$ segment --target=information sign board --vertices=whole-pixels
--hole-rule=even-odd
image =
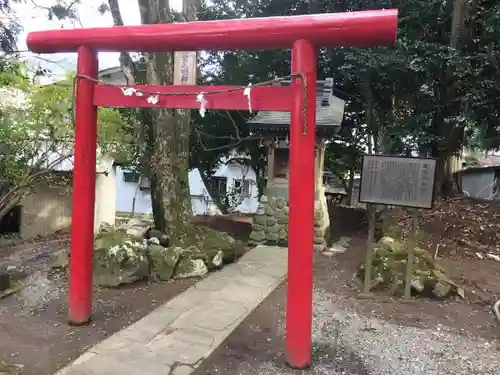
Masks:
[[[436,168],[436,159],[431,158],[409,157],[378,155],[363,155],[360,187],[359,202],[431,209],[433,203]]]

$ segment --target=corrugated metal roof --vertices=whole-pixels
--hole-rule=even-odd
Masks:
[[[490,169],[500,169],[500,155],[488,155],[477,158],[476,160],[471,160],[467,162],[462,162],[462,168],[459,172],[466,173],[474,173]]]
[[[316,127],[340,127],[344,113],[345,101],[333,95],[333,79],[329,79],[322,81],[317,81],[316,112]],[[252,127],[269,127],[274,126],[278,127],[289,126],[291,120],[291,116],[290,112],[271,111],[259,111],[256,116],[247,122]],[[284,81],[282,85],[290,85],[290,81]]]

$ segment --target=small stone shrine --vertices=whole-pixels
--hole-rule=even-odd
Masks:
[[[288,226],[289,218],[288,197],[289,175],[289,142],[290,112],[262,111],[248,122],[251,134],[262,136],[263,144],[267,150],[267,179],[266,186],[253,222],[250,238],[251,244],[277,245],[286,247],[288,243]],[[316,162],[315,179],[316,183],[315,204],[314,249],[321,252],[326,246],[326,236],[329,226],[329,218],[323,182],[323,173],[325,141],[340,130],[344,112],[344,101],[333,95],[333,78],[322,81],[317,81],[316,114]],[[284,86],[291,82],[282,82]]]

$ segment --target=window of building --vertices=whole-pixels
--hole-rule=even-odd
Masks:
[[[124,172],[123,174],[123,178],[124,182],[133,183],[138,183],[140,179],[140,174],[136,172]]]
[[[217,191],[219,195],[226,195],[227,193],[227,178],[225,177],[211,177],[211,186]]]
[[[236,179],[238,180],[234,180],[234,188],[244,197],[248,197],[250,196],[251,186],[251,182],[250,180],[240,179]]]
[[[147,177],[141,176],[139,182],[139,189],[142,190],[150,190],[151,188],[151,183],[149,179]]]
[[[128,171],[123,173],[123,178],[124,182],[131,183],[135,183],[139,185],[139,189],[142,190],[147,190],[151,189],[151,184],[149,178],[145,177],[140,175],[142,174],[135,172]]]

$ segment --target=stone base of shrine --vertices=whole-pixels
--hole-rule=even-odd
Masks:
[[[276,197],[263,195],[261,199],[256,213],[253,220],[252,229],[250,236],[250,245],[266,245],[288,247],[288,242],[289,208],[287,199],[282,197]],[[326,200],[324,194],[317,194],[318,198],[315,201],[314,230],[314,251],[323,251],[326,247],[326,235],[329,228],[329,218]]]

